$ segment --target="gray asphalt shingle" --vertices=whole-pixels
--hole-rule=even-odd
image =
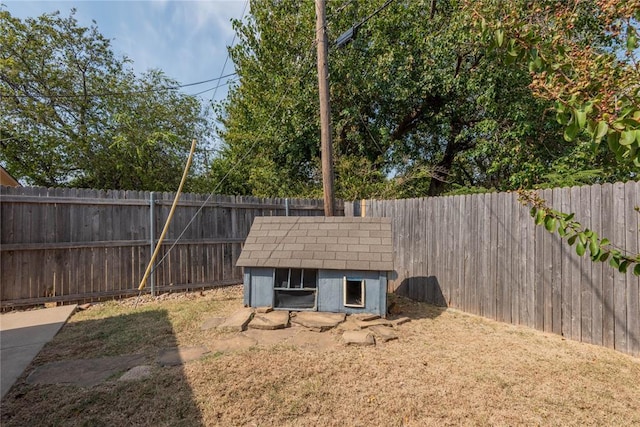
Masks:
[[[391,220],[386,218],[336,217],[256,217],[250,231],[236,265],[243,267],[277,267],[393,271],[393,247],[391,229]]]

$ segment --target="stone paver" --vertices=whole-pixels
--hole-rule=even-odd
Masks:
[[[157,363],[163,366],[173,366],[199,359],[209,352],[208,348],[201,346],[195,346],[193,347],[174,347],[161,350],[157,358]]]
[[[386,319],[374,319],[376,320],[367,321],[355,320],[355,323],[362,329],[368,328],[374,326],[390,326],[392,325],[391,321],[390,321]]]
[[[397,333],[391,327],[379,325],[377,326],[373,326],[368,329],[375,335],[376,341],[387,342],[387,341],[397,339],[398,337]]]
[[[151,375],[152,365],[140,365],[132,368],[121,376],[118,381],[131,381],[143,379],[150,377]]]
[[[219,331],[226,332],[241,332],[245,330],[247,326],[253,315],[253,312],[251,308],[244,308],[239,310],[234,313],[229,317],[221,324],[217,327]]]
[[[304,326],[312,330],[322,332],[333,328],[345,321],[346,315],[342,313],[314,312],[298,312],[295,317],[291,317],[291,322]]]
[[[246,350],[256,345],[257,345],[257,341],[249,336],[240,335],[236,335],[226,339],[214,340],[209,346],[212,352],[219,352],[223,353]]]
[[[253,318],[249,323],[248,328],[253,329],[269,330],[282,329],[286,328],[289,324],[289,311],[272,311],[265,313],[256,313]]]
[[[270,306],[267,306],[263,307],[258,307],[255,309],[256,313],[268,313],[273,311],[273,308]]]
[[[395,327],[411,321],[412,320],[408,317],[402,317],[392,321],[392,326]]]
[[[375,345],[375,341],[374,336],[370,331],[366,330],[360,330],[356,331],[345,331],[343,334],[343,342],[347,345],[351,345],[368,346]]]
[[[37,367],[27,378],[27,383],[32,384],[68,384],[86,387],[92,387],[99,384],[106,379],[115,374],[141,364],[145,362],[145,355],[126,355],[120,356],[91,359],[68,360],[53,362]]]
[[[359,314],[354,314],[347,316],[351,319],[363,321],[370,321],[375,320],[380,318],[380,315],[375,314],[371,313],[357,313]]]
[[[285,328],[287,329],[268,330],[249,329],[241,334],[244,336],[253,339],[257,345],[272,346],[288,342],[293,337],[299,332],[300,328]]]
[[[200,330],[207,330],[211,329],[216,328],[222,324],[227,319],[223,317],[213,317],[206,319],[203,323]]]

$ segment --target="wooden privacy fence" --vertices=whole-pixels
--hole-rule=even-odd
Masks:
[[[0,187],[0,305],[8,307],[56,301],[76,301],[135,294],[151,254],[152,233],[154,243],[162,230],[174,198],[175,193],[154,193],[138,191],[110,191],[94,190]],[[231,196],[213,196],[203,205],[208,195],[183,194],[158,257],[166,257],[154,271],[154,290],[163,291],[242,283],[242,271],[234,266],[254,217],[278,215],[323,215],[322,200],[277,199]]]
[[[640,355],[640,279],[629,272],[624,276],[605,263],[593,263],[586,255],[580,258],[566,241],[534,224],[528,209],[519,203],[515,193],[491,193],[487,194],[385,201],[369,200],[344,206],[346,215],[380,216],[393,218],[395,275],[389,283],[390,289],[415,299],[451,307],[508,323],[519,324],[562,335],[571,339],[609,347],[634,355]],[[614,244],[634,254],[639,252],[640,216],[634,209],[640,202],[640,182],[621,183],[545,190],[539,193],[551,207],[568,213],[575,212],[577,220]]]

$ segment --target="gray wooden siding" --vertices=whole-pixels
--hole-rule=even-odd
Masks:
[[[383,316],[386,315],[386,288],[380,280],[380,272],[376,271],[358,271],[320,270],[318,278],[318,311],[353,313],[375,313]],[[345,276],[349,278],[358,279],[365,279],[365,308],[345,307],[343,303],[343,279]]]

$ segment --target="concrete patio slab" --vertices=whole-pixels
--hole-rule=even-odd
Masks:
[[[14,312],[0,315],[0,362],[1,391],[0,398],[4,397],[9,390],[46,343],[51,340],[77,308],[76,304],[44,309]]]

